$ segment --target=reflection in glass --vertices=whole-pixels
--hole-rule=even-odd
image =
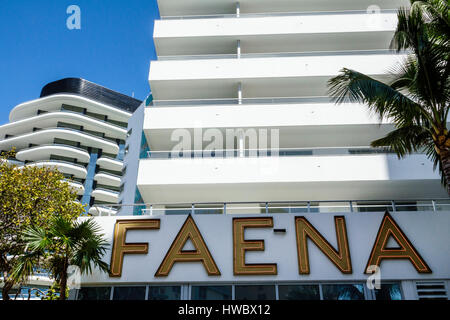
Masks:
[[[379,289],[375,289],[375,292],[376,300],[402,300],[402,296],[399,284],[398,283],[394,283],[392,284],[381,284],[381,288]]]
[[[78,295],[78,300],[110,300],[111,287],[84,287],[79,290]]]
[[[145,300],[145,297],[146,287],[114,287],[113,298],[113,300]]]
[[[232,296],[232,286],[192,286],[191,296],[191,300],[231,300]]]
[[[320,300],[319,285],[278,285],[279,295],[279,299],[282,300]]]
[[[149,289],[148,300],[180,300],[181,291],[181,287],[179,286],[153,286],[155,287],[150,286]]]
[[[323,297],[324,300],[365,300],[364,293],[364,288],[362,284],[331,284],[329,285],[322,285]]]
[[[238,300],[275,300],[275,287],[270,285],[251,285],[247,286],[235,286],[235,299]]]

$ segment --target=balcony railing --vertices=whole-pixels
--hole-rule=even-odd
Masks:
[[[304,148],[256,149],[236,149],[206,150],[162,151],[147,151],[147,159],[188,159],[211,158],[220,158],[253,157],[273,157],[302,156],[306,156],[355,155],[380,154],[390,154],[394,152],[386,148],[373,148],[361,146],[362,147],[347,147],[343,148],[339,147],[327,148]]]
[[[187,106],[222,105],[251,104],[273,104],[316,103],[334,103],[332,97],[326,96],[313,96],[311,97],[272,97],[250,98],[244,98],[240,99],[236,98],[204,99],[188,99],[166,100],[153,100],[153,104],[148,107],[174,107],[178,106],[183,107]]]
[[[162,16],[160,20],[199,19],[206,19],[229,18],[252,18],[269,17],[288,16],[323,15],[362,14],[366,14],[371,15],[365,10],[337,10],[333,11],[315,11],[293,12],[276,12],[254,13],[229,13],[221,14],[199,15],[173,16]],[[397,13],[397,9],[383,9],[376,13]]]
[[[364,55],[393,54],[402,54],[406,53],[403,51],[399,53],[395,50],[387,49],[379,49],[377,50],[368,50],[324,51],[293,52],[286,52],[254,53],[228,54],[216,54],[194,55],[182,55],[162,56],[158,56],[158,60],[162,61],[169,60],[199,60],[222,59],[236,59],[243,58],[241,59],[260,58],[287,57],[323,56],[333,56],[356,55]]]
[[[279,202],[275,201],[265,202],[231,202],[225,203],[221,202],[213,203],[157,204],[134,204],[128,205],[124,204],[98,205],[106,211],[117,212],[116,216],[125,216],[120,209],[127,207],[136,207],[140,208],[140,215],[149,216],[172,215],[205,214],[291,214],[318,213],[363,213],[384,212],[388,211],[392,213],[401,212],[437,212],[450,211],[450,198],[445,199],[424,199],[402,200],[356,200],[334,201],[287,201]]]
[[[60,147],[69,148],[73,150],[81,151],[89,155],[89,152],[85,149],[77,147],[71,145],[63,144],[59,144],[56,143],[52,144],[42,144],[28,148],[21,149],[21,150],[17,152],[28,151],[42,148],[49,147]]]
[[[68,131],[76,133],[80,133],[87,136],[101,140],[107,143],[111,143],[117,145],[116,139],[107,137],[103,137],[95,135],[91,133],[81,130],[65,127],[59,126],[61,127],[53,127],[37,128],[36,127],[34,131],[25,133],[19,135],[4,139],[4,141],[15,138],[20,138],[27,135],[38,132],[53,130],[59,130]]]
[[[34,161],[26,163],[25,165],[36,165],[50,163],[54,164],[54,166],[57,166],[62,164],[69,165],[76,167],[80,169],[86,170],[86,167],[83,165],[73,162],[62,160],[41,160],[37,161]]]

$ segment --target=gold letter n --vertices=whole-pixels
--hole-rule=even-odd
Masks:
[[[336,216],[335,219],[336,234],[338,246],[337,252],[330,244],[308,221],[305,217],[296,217],[295,222],[296,227],[297,247],[298,254],[299,274],[309,274],[310,270],[308,249],[307,238],[311,239],[316,245],[336,266],[343,274],[351,274],[352,270],[351,261],[346,230],[345,219],[343,216]]]

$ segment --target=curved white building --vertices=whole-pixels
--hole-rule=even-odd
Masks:
[[[141,102],[135,99],[82,79],[68,78],[47,84],[43,89],[39,99],[23,103],[13,108],[9,115],[10,122],[0,127],[0,150],[5,151],[15,147],[17,152],[15,159],[28,166],[46,166],[58,168],[77,191],[81,202],[88,205],[87,209],[90,214],[99,215],[107,211],[108,216],[117,212],[115,208],[103,209],[104,205],[117,204],[122,171],[128,120]]]

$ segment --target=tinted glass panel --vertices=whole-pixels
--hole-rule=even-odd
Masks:
[[[275,300],[275,287],[268,285],[254,285],[250,286],[235,286],[235,299],[238,300]]]
[[[399,284],[382,284],[380,289],[375,289],[375,292],[376,300],[401,300],[402,296]]]
[[[155,286],[153,287],[149,287],[149,292],[148,299],[151,300],[180,300],[181,288],[182,287],[176,286]]]
[[[278,285],[279,295],[279,299],[282,300],[320,300],[319,285]]]
[[[232,296],[232,286],[193,286],[191,293],[191,299],[194,300],[231,300]]]
[[[323,295],[323,299],[326,300],[364,300],[364,288],[362,284],[338,284],[334,285],[322,285]]]
[[[145,300],[145,296],[146,288],[144,287],[115,287],[114,290],[113,296],[113,300]]]
[[[84,287],[79,290],[78,295],[78,300],[110,300],[111,287]]]

